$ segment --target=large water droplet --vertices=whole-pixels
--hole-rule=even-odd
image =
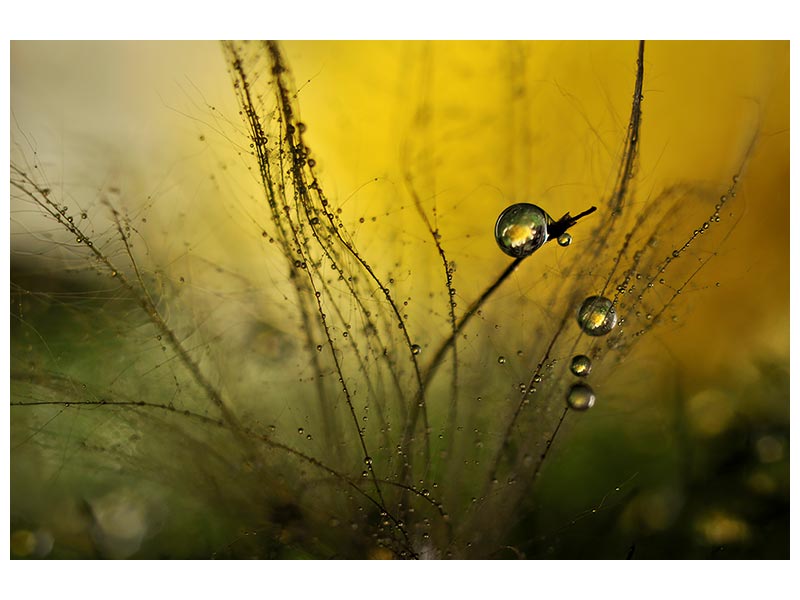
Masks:
[[[592,365],[591,359],[585,355],[577,355],[572,358],[570,369],[573,374],[580,377],[586,377],[591,371]]]
[[[617,325],[617,315],[612,301],[602,296],[592,296],[585,299],[580,308],[577,315],[578,324],[585,333],[592,336],[599,336],[607,334]]]
[[[566,247],[570,245],[572,241],[572,236],[567,231],[558,236],[557,241],[558,244],[563,247]]]
[[[552,221],[548,214],[538,206],[527,203],[519,203],[506,208],[498,217],[495,227],[495,238],[501,250],[512,257],[522,257],[530,255],[544,244],[548,240],[547,227]]]
[[[583,411],[587,410],[593,406],[595,402],[595,395],[591,387],[584,383],[577,383],[572,385],[568,392],[566,400],[569,407],[574,410]]]

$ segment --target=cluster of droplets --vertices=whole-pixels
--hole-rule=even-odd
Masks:
[[[594,295],[586,298],[579,308],[577,315],[577,321],[580,328],[586,334],[594,337],[606,335],[618,324],[618,318],[613,301],[603,296]],[[594,405],[596,398],[594,391],[585,381],[579,381],[571,385],[567,393],[566,400],[568,407],[574,410],[581,411],[587,410]],[[591,372],[593,364],[589,356],[582,354],[573,356],[570,366],[570,370],[573,375],[582,379],[587,377]]]
[[[495,225],[495,238],[498,245],[505,254],[517,258],[527,257],[544,245],[550,239],[548,228],[552,228],[555,222],[546,211],[535,205],[527,203],[519,203],[508,207],[499,216]],[[606,297],[595,295],[585,299],[578,311],[577,320],[582,331],[592,337],[607,335],[617,324],[618,320],[614,303]],[[582,380],[573,384],[568,391],[566,399],[568,406],[574,410],[585,411],[595,404],[595,394],[591,387]],[[592,361],[588,356],[580,354],[573,357],[570,368],[573,375],[580,378],[586,378],[592,370]],[[558,244],[564,248],[572,243],[572,235],[563,230],[556,238]],[[502,365],[506,362],[505,356],[499,356],[498,363]]]

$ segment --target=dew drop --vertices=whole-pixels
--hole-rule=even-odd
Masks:
[[[570,369],[573,374],[580,377],[585,377],[592,371],[592,363],[590,357],[580,354],[582,355],[577,355],[572,358]]]
[[[519,203],[506,208],[498,217],[495,227],[495,238],[500,249],[508,255],[516,258],[530,255],[544,244],[548,239],[547,229],[548,225],[552,220],[546,212],[537,206],[529,203]]]
[[[602,296],[592,296],[585,299],[578,312],[577,319],[579,325],[584,332],[591,336],[599,336],[608,334],[617,324],[617,314],[612,301]]]
[[[411,347],[412,354],[415,355],[419,355],[421,351],[421,347],[419,345],[415,344],[414,343]]]
[[[577,383],[572,385],[568,392],[566,400],[569,407],[574,410],[581,411],[587,410],[593,406],[595,402],[595,395],[591,387],[584,383]]]
[[[506,360],[507,359],[503,356],[499,356],[497,360],[498,364],[502,364],[501,365],[505,364]]]
[[[572,236],[568,232],[564,232],[557,238],[557,242],[561,247],[566,247],[570,245],[572,241]]]
[[[298,428],[298,434],[301,435],[304,433],[304,429],[301,427],[302,428]]]

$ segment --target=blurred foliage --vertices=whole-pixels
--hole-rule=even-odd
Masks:
[[[11,550],[14,557],[81,558],[501,558],[787,558],[789,553],[788,184],[788,43],[647,43],[643,95],[637,101],[636,43],[293,42],[282,45],[129,44],[12,43],[12,107],[17,125],[12,143],[11,352]],[[598,205],[598,212],[576,225],[570,248],[548,244],[503,280],[510,261],[495,246],[491,226],[500,210],[516,201],[536,201],[557,217]],[[615,299],[621,319],[612,335],[588,341],[573,317],[583,297],[602,292]],[[563,408],[570,357],[577,352],[591,355],[597,406],[579,415]],[[57,115],[71,106],[70,135],[61,140]],[[164,97],[161,89],[183,71],[189,84]],[[61,71],[86,71],[80,91]],[[483,304],[474,304],[498,280],[503,286]],[[425,410],[417,411],[418,387],[426,392]],[[60,92],[42,94],[43,81]],[[457,325],[477,307],[463,331]]]

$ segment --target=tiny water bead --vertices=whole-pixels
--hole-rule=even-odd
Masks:
[[[608,334],[617,324],[617,314],[612,301],[605,297],[601,296],[590,296],[584,300],[578,312],[577,319],[579,325],[584,333],[591,336],[600,336]]]
[[[528,256],[542,246],[548,239],[547,227],[553,221],[546,212],[538,206],[527,203],[519,203],[506,208],[498,217],[495,227],[495,238],[501,250],[508,255],[516,258]]]
[[[592,363],[590,358],[585,355],[577,355],[572,358],[570,369],[573,374],[580,377],[585,377],[589,375],[592,369]]]
[[[583,411],[587,410],[593,406],[596,398],[594,392],[590,386],[584,383],[576,383],[571,386],[568,392],[566,400],[567,404],[572,410]]]
[[[411,347],[412,354],[415,355],[419,355],[421,351],[421,347],[419,345],[415,344],[414,343]]]
[[[566,232],[557,237],[557,242],[560,246],[565,247],[569,246],[572,242],[572,235]]]

